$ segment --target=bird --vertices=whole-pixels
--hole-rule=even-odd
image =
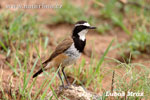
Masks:
[[[76,62],[80,57],[84,50],[86,43],[86,35],[88,32],[88,30],[92,29],[96,29],[96,27],[90,25],[87,21],[81,20],[77,22],[76,22],[72,31],[72,35],[63,40],[59,45],[58,43],[58,45],[51,55],[46,61],[42,63],[42,68],[33,75],[33,78],[37,77],[40,74],[44,71],[45,71],[53,67],[55,67],[57,70],[60,66],[61,67],[58,71],[58,75],[61,81],[63,87],[65,87],[64,83],[62,79],[60,71],[64,76],[65,80],[68,86],[70,85],[70,82],[68,80],[66,75],[64,71],[65,67],[70,65],[76,63]]]

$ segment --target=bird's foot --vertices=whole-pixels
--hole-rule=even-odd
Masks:
[[[70,88],[71,85],[62,85],[58,88],[61,90],[66,89],[71,89],[71,86]]]

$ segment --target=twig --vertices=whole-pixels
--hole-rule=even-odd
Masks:
[[[115,71],[113,71],[112,80],[111,89],[111,93],[113,93],[114,85],[114,79]]]
[[[125,93],[124,100],[127,100],[127,91],[125,91]]]

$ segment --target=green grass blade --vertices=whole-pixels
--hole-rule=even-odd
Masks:
[[[87,82],[86,87],[89,86],[89,85],[94,78],[95,78],[96,74],[99,74],[100,72],[100,66],[101,66],[103,62],[105,57],[107,54],[109,50],[112,45],[112,43],[115,41],[113,40],[112,40],[108,47],[105,51],[103,55],[99,61],[97,65],[96,69],[91,79]]]
[[[19,74],[13,66],[7,62],[6,63],[11,69],[15,74],[15,75],[19,76]]]
[[[26,81],[25,80],[25,84],[24,84],[22,93],[24,94],[25,92],[25,90],[28,84],[31,77],[32,77],[33,71],[38,61],[38,58],[37,58],[34,64],[28,77]]]
[[[7,48],[1,40],[0,42],[0,46],[6,51],[7,51]]]
[[[33,100],[36,100],[38,96],[38,95],[43,88],[45,84],[47,84],[49,80],[45,79],[44,81],[38,90],[35,94]]]
[[[57,100],[58,100],[58,98],[53,88],[52,87],[51,85],[50,87],[51,89],[53,94]]]
[[[41,100],[44,100],[45,97],[49,87],[50,87],[52,83],[57,75],[58,72],[60,68],[60,66],[57,71],[54,75],[54,76],[50,82],[49,83],[41,97]]]

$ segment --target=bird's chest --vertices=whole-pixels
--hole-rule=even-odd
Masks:
[[[77,59],[81,56],[81,54],[75,47],[73,43],[70,48],[69,48],[64,52],[68,57],[66,60],[65,58],[64,65],[69,65],[75,63]]]

